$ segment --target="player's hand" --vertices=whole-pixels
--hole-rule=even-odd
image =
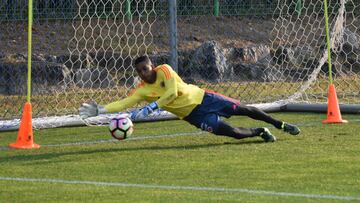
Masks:
[[[147,117],[149,114],[153,113],[154,110],[158,109],[158,105],[157,102],[153,102],[148,105],[144,107],[139,110],[140,109],[134,110],[131,114],[131,120],[134,120]]]
[[[86,118],[96,116],[102,113],[106,113],[106,111],[104,107],[100,105],[93,101],[94,102],[84,103],[83,103],[79,109],[79,114],[81,118],[86,119]]]
[[[130,112],[130,118],[133,122],[136,118],[137,120],[140,116],[140,114],[139,113],[141,109],[136,109]]]

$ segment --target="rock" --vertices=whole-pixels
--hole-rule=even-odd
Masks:
[[[337,65],[342,68],[338,71],[342,74],[347,74],[345,75],[352,74],[360,74],[360,62],[356,56],[349,56],[345,59],[348,59],[346,60],[341,61],[340,65]]]
[[[108,51],[109,52],[104,52],[90,53],[89,55],[91,59],[92,57],[92,67],[97,67],[101,69],[106,69],[110,71],[115,70],[119,71],[123,71],[128,69],[133,66],[132,65],[132,58],[129,56],[123,56],[119,53],[116,53]]]
[[[197,48],[191,57],[188,68],[190,68],[192,75],[200,77],[200,78],[210,82],[219,82],[224,80],[228,76],[232,74],[228,67],[223,49],[221,49],[215,41],[204,42],[198,49]]]
[[[283,80],[282,75],[280,71],[275,69],[272,69],[268,68],[267,64],[260,63],[250,64],[242,63],[236,64],[233,69],[234,73],[237,77],[237,80],[244,81],[264,81],[269,82]]]
[[[294,54],[294,50],[292,48],[288,47],[279,47],[275,52],[273,58],[273,60],[276,64],[281,65],[285,63],[291,63],[289,62],[293,61]]]
[[[90,68],[95,66],[94,63],[93,59],[89,54],[85,54],[77,55],[74,54],[70,55],[62,55],[58,57],[56,57],[57,59],[57,63],[63,64],[67,67],[72,70],[83,69],[85,69]]]
[[[70,72],[67,67],[61,64],[57,64],[44,62],[32,62],[32,95],[49,94],[55,92],[60,91],[66,88],[70,80]],[[13,63],[5,62],[0,62],[0,94],[11,95],[25,95],[27,91],[27,65],[26,61],[22,62]]]
[[[231,48],[229,52],[229,56],[227,58],[228,61],[235,61],[245,63],[256,63],[266,57],[270,55],[270,51],[269,46],[261,44],[259,45],[243,48]]]
[[[76,85],[77,86],[81,88],[108,88],[112,87],[116,85],[116,83],[113,78],[110,74],[106,69],[102,69],[95,68],[91,69],[82,69],[76,70],[75,75],[74,81]]]
[[[170,54],[166,53],[156,53],[158,54],[149,55],[149,57],[152,62],[155,66],[163,64],[169,64],[170,66]]]
[[[344,39],[343,45],[343,49],[346,53],[359,51],[360,47],[360,41],[359,43],[360,37],[358,35],[351,31],[347,28],[345,28],[344,32],[343,41]]]
[[[42,61],[42,62],[46,61],[45,56],[42,54],[32,54],[32,61]],[[27,57],[26,58],[27,60]]]

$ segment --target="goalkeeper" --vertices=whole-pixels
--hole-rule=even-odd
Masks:
[[[276,141],[276,137],[272,135],[268,129],[263,127],[251,128],[233,127],[219,118],[224,117],[228,118],[234,115],[242,115],[247,116],[253,119],[260,120],[271,124],[277,128],[294,135],[298,135],[300,132],[299,128],[294,125],[275,119],[258,108],[241,104],[236,100],[214,92],[204,90],[194,85],[185,83],[171,67],[165,64],[155,67],[152,63],[148,56],[141,56],[136,59],[134,64],[137,72],[142,81],[132,92],[129,97],[103,106],[95,103],[83,103],[78,112],[82,118],[85,118],[104,113],[119,112],[131,107],[142,101],[146,101],[150,103],[143,108],[135,110],[131,112],[131,119],[143,118],[159,108],[166,110],[174,114],[180,118],[201,129],[219,135],[232,137],[238,139],[259,136],[263,138],[265,142],[272,142]]]

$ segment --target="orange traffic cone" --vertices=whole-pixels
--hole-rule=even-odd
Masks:
[[[41,148],[40,147],[40,145],[34,143],[33,141],[33,137],[32,118],[32,109],[31,104],[30,102],[26,102],[24,106],[24,109],[21,121],[17,139],[16,142],[9,145],[10,148],[25,149]]]
[[[347,123],[348,121],[342,119],[338,102],[336,91],[334,84],[330,84],[329,86],[328,95],[328,104],[327,115],[327,119],[322,121],[322,123],[326,124],[335,123]]]

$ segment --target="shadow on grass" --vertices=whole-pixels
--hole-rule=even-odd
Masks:
[[[187,145],[175,146],[149,146],[145,147],[125,148],[120,148],[100,149],[90,150],[80,149],[76,151],[64,152],[47,153],[41,154],[23,155],[9,156],[5,157],[0,160],[0,163],[9,162],[25,161],[46,160],[63,156],[76,155],[88,155],[98,153],[105,153],[122,152],[135,151],[139,151],[156,150],[154,151],[163,150],[188,150],[205,148],[209,148],[227,145],[239,145],[260,144],[264,144],[264,141],[260,140],[250,140],[248,141],[237,141],[220,143],[200,144]],[[36,152],[41,152],[40,150]],[[46,149],[45,147],[42,149]]]

